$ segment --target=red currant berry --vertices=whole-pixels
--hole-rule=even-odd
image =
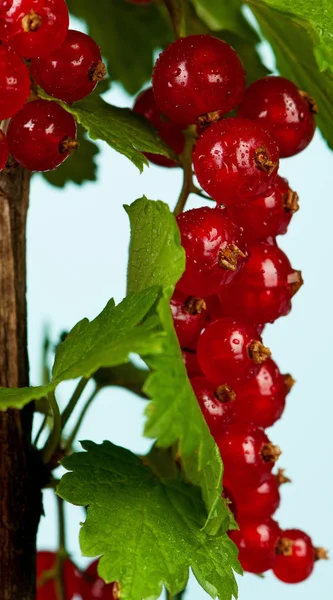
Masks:
[[[244,261],[245,255],[245,246],[241,239],[241,235],[238,229],[228,218],[223,211],[215,208],[202,207],[181,213],[177,218],[177,222],[181,236],[181,242],[186,254],[186,269],[176,288],[182,292],[204,297],[217,293],[219,286],[230,283]]]
[[[229,536],[239,549],[239,560],[244,571],[260,574],[272,568],[275,560],[275,546],[280,534],[280,529],[277,523],[272,518],[264,519],[262,518],[254,521],[246,521],[239,523],[241,529],[237,531],[230,531]]]
[[[81,593],[83,600],[116,600],[119,596],[119,587],[116,581],[107,585],[98,574],[98,565],[99,559],[90,564],[82,576],[82,588]]]
[[[187,374],[190,379],[203,376],[203,374],[201,370],[197,359],[197,355],[195,351],[183,349],[182,352],[183,359],[187,373]]]
[[[207,320],[209,321],[213,321],[224,317],[224,315],[223,308],[218,295],[216,294],[206,298],[207,316]]]
[[[210,323],[199,337],[197,351],[199,364],[207,379],[218,385],[222,383],[234,387],[243,383],[255,375],[259,370],[261,365],[270,355],[270,351],[257,339],[255,328],[248,324],[229,318],[223,318]]]
[[[222,203],[228,207],[246,202],[261,194],[269,193],[274,183],[277,173],[279,162],[279,150],[276,143],[259,123],[247,119],[235,118],[228,118],[215,123],[200,136],[193,154],[194,169],[199,182],[203,189],[219,203]]]
[[[22,59],[15,53],[0,45],[0,120],[4,120],[11,117],[23,107],[30,93],[30,79],[28,70]]]
[[[256,485],[245,490],[241,490],[236,485],[236,489],[231,491],[232,496],[235,509],[235,514],[237,519],[239,518],[244,521],[245,519],[249,520],[264,519],[271,517],[279,506],[280,502],[279,484],[276,476],[271,473],[267,473],[264,478],[263,481]],[[228,489],[227,496],[229,491]]]
[[[5,8],[4,18],[2,19],[0,29],[0,37],[4,43],[8,45],[20,55],[27,58],[46,56],[61,46],[67,34],[69,23],[68,9],[65,0],[4,0]]]
[[[264,240],[271,237],[274,238],[278,235],[285,234],[292,217],[295,212],[299,209],[297,193],[290,189],[287,180],[277,175],[274,186],[269,195],[265,196],[259,196],[249,203],[232,208],[228,212],[231,219],[239,226],[243,228],[246,239],[250,241]]]
[[[50,95],[69,103],[79,100],[89,95],[95,88],[98,82],[104,78],[106,74],[106,70],[102,60],[100,49],[94,40],[86,34],[73,30],[69,30],[66,38],[61,46],[51,54],[46,57],[40,58],[34,58],[31,63],[31,72],[36,83],[40,86]]]
[[[170,122],[168,118],[164,116],[158,108],[156,104],[152,88],[148,88],[139,94],[136,100],[133,108],[134,112],[145,116],[152,124],[156,128],[161,139],[171,147],[177,155],[181,154],[184,148],[185,138],[183,131],[182,130],[187,126],[178,125]],[[166,167],[176,167],[180,165],[178,163],[164,156],[150,153],[145,153],[146,157],[155,164]]]
[[[225,115],[236,107],[242,100],[245,88],[245,73],[238,55],[228,44],[217,38],[207,35],[192,35],[177,40],[161,53],[156,63],[153,75],[153,88],[156,102],[161,111],[169,117],[174,123],[194,124],[198,118],[202,116],[209,122],[210,118],[215,116],[207,114],[217,112],[219,116]]]
[[[249,259],[234,283],[229,289],[221,288],[220,299],[226,315],[236,317],[240,315],[245,319],[253,323],[266,323],[273,322],[278,318],[288,314],[291,309],[292,292],[289,281],[289,274],[294,273],[286,255],[277,245],[261,242],[257,242],[249,246]]]
[[[37,600],[58,600],[58,595],[57,586],[54,578],[47,578],[47,572],[55,569],[57,557],[54,552],[41,551],[37,553]],[[80,592],[82,583],[81,580],[81,575],[77,568],[69,559],[65,559],[63,566],[63,573],[65,588],[66,600],[77,600],[81,597]]]
[[[315,558],[327,558],[326,552],[322,549],[316,550],[313,546],[311,538],[302,531],[295,529],[281,531],[281,536],[276,545],[276,554],[273,571],[277,578],[286,583],[298,583],[303,581],[309,577],[313,571]]]
[[[272,469],[281,452],[280,448],[272,444],[263,430],[250,425],[236,424],[231,423],[217,438],[216,442],[219,448],[224,466],[223,484],[234,495],[238,489],[244,493],[248,487],[258,485],[262,482],[264,478]]]
[[[205,377],[196,377],[191,380],[191,384],[200,406],[202,412],[208,426],[212,434],[217,433],[231,420],[233,408],[232,406],[235,395],[232,389],[227,385],[221,385],[217,386],[211,383]]]
[[[312,139],[315,131],[315,122],[313,113],[317,112],[315,101],[305,93],[299,90],[293,82],[282,77],[270,76],[256,81],[246,90],[244,99],[238,111],[239,116],[257,120],[272,134],[280,149],[281,158],[292,156],[306,148]]]
[[[7,139],[4,133],[0,129],[0,171],[3,170],[6,165],[8,159],[8,155],[9,153]]]
[[[77,146],[76,137],[76,123],[73,117],[56,103],[42,100],[38,100],[29,103],[11,119],[7,134],[9,149],[14,158],[23,166],[32,171],[43,171],[54,169],[62,163]]]
[[[182,348],[192,349],[195,350],[197,341],[202,330],[206,323],[206,304],[203,299],[189,296],[187,298],[185,295],[175,292],[171,300],[171,310],[175,329],[178,337],[179,343]]]
[[[234,422],[251,424],[265,428],[272,426],[281,416],[285,407],[286,397],[294,382],[290,375],[283,376],[280,372],[275,362],[270,358],[261,365],[259,372],[249,381],[240,387],[235,388],[236,396]]]

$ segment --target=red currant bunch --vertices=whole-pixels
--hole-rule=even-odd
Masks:
[[[117,600],[119,597],[119,587],[117,583],[106,584],[98,574],[98,559],[89,565],[82,575],[81,588],[81,593],[83,600]]]
[[[58,600],[58,595],[56,579],[57,556],[56,553],[47,551],[41,551],[37,553],[37,600]],[[66,600],[76,600],[80,595],[82,583],[82,575],[72,561],[66,558],[62,565],[62,575],[65,588]]]

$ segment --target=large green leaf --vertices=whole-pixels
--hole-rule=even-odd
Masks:
[[[162,351],[159,357],[151,355],[145,359],[152,371],[144,388],[145,392],[152,400],[147,410],[148,419],[145,430],[145,435],[157,439],[157,444],[162,447],[177,445],[177,451],[187,480],[201,488],[209,514],[207,528],[213,533],[221,529],[225,531],[228,525],[228,512],[221,498],[222,465],[218,450],[206,424],[187,376],[180,349],[174,329],[169,303],[175,285],[183,272],[185,263],[183,250],[180,245],[180,235],[174,218],[166,205],[161,202],[153,202],[143,198],[127,208],[131,223],[131,240],[128,279],[128,288],[130,292],[139,291],[150,285],[158,284],[164,287],[164,298],[160,302],[157,310],[164,329],[168,333],[162,342]]]
[[[82,445],[86,452],[75,454],[65,459],[62,464],[70,473],[64,475],[56,491],[63,499],[79,506],[88,506],[87,517],[80,531],[80,547],[85,556],[102,556],[99,565],[99,573],[106,582],[119,581],[122,600],[154,600],[160,596],[164,584],[172,596],[183,590],[187,582],[190,568],[201,585],[212,597],[227,600],[237,596],[237,587],[232,570],[240,571],[237,559],[237,550],[226,534],[216,538],[207,535],[202,529],[205,519],[205,510],[199,491],[185,484],[175,476],[171,479],[158,477],[134,455],[128,451],[106,442],[99,446],[86,441]]]

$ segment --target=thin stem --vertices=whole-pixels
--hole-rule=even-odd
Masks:
[[[167,589],[166,592],[166,599],[169,600],[182,600],[184,594],[186,590],[186,589],[173,596]]]
[[[82,378],[75,389],[73,394],[61,416],[61,426],[63,430],[72,414],[80,398],[82,393],[86,386],[89,380],[85,378]]]
[[[42,420],[40,427],[33,443],[34,446],[37,447],[39,439],[47,424],[48,419],[48,415],[45,415],[43,419]]]
[[[66,534],[65,521],[64,506],[64,502],[62,498],[56,495],[57,502],[58,514],[58,533],[59,537],[58,546],[58,552],[66,555]]]
[[[164,2],[168,11],[174,32],[176,39],[186,36],[186,0],[164,0]]]
[[[101,387],[97,386],[88,399],[83,407],[76,424],[65,445],[65,453],[69,453],[76,438],[83,421],[89,408],[99,391],[100,391]]]
[[[196,137],[196,130],[195,126],[189,126],[186,132],[185,146],[181,157],[183,168],[183,184],[174,212],[175,216],[179,215],[184,209],[188,198],[193,189],[192,155],[195,141]]]
[[[58,496],[56,496],[58,512],[58,531],[59,537],[57,558],[56,562],[55,571],[55,583],[57,598],[57,600],[66,600],[66,594],[64,576],[64,561],[67,555],[66,546],[66,533],[65,522],[64,503],[63,499]]]
[[[54,392],[51,392],[48,397],[53,414],[53,427],[49,437],[46,443],[42,452],[42,459],[45,465],[48,463],[56,451],[59,445],[61,438],[62,427],[61,418],[59,407],[56,400]]]

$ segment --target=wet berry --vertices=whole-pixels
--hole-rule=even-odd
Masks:
[[[207,379],[218,385],[227,384],[233,387],[244,383],[258,372],[262,363],[269,357],[270,351],[262,345],[260,338],[257,339],[255,328],[241,321],[230,318],[223,318],[210,323],[199,337],[197,351],[199,364]]]
[[[275,237],[286,233],[289,224],[293,215],[298,209],[298,194],[290,189],[287,180],[277,175],[273,188],[267,196],[259,196],[250,202],[233,208],[231,206],[228,214],[233,221],[239,226],[243,228],[246,239],[250,241],[264,240],[270,237]]]
[[[0,27],[0,39],[23,57],[28,58],[46,56],[61,46],[67,34],[69,23],[68,9],[65,0],[4,0],[3,12]]]
[[[30,79],[28,70],[22,59],[16,53],[11,51],[5,47],[0,45],[0,120],[4,120],[12,116],[23,107],[30,93]]]
[[[139,94],[136,100],[133,108],[134,112],[145,116],[152,124],[156,128],[161,139],[171,147],[177,155],[181,154],[184,148],[185,138],[183,131],[186,127],[185,125],[175,124],[170,121],[166,116],[162,114],[156,104],[152,88],[148,88]],[[166,167],[176,167],[180,165],[178,163],[164,156],[150,153],[145,153],[146,157],[155,164]]]
[[[277,245],[261,242],[249,244],[249,258],[233,285],[228,289],[221,288],[220,298],[225,314],[235,317],[239,316],[253,323],[266,323],[273,322],[278,318],[288,314],[291,309],[292,292],[289,279],[290,274],[294,272],[286,255]]]
[[[242,490],[236,485],[234,490],[231,490],[230,494],[233,500],[236,519],[248,520],[265,519],[272,516],[279,506],[280,500],[279,484],[276,476],[271,473],[267,473],[259,484]],[[229,489],[226,493],[228,498]]]
[[[194,124],[200,116],[217,111],[220,116],[225,115],[237,106],[243,98],[245,86],[245,73],[239,58],[235,51],[226,43],[219,39],[208,35],[192,35],[177,40],[161,53],[157,61],[153,75],[153,88],[156,102],[161,111],[176,123]]]
[[[259,372],[250,380],[243,385],[235,388],[236,396],[234,422],[253,424],[259,427],[266,428],[272,426],[281,416],[285,407],[286,397],[294,381],[290,375],[283,376],[280,372],[275,362],[269,357],[260,367]]]
[[[119,587],[116,581],[107,585],[102,578],[98,574],[98,564],[99,560],[96,560],[87,567],[86,571],[82,575],[82,582],[81,593],[83,600],[117,600],[119,597]]]
[[[239,560],[244,570],[253,573],[260,574],[272,568],[275,560],[275,546],[280,534],[280,530],[278,524],[271,518],[265,519],[261,519],[250,521],[246,520],[239,522],[240,530],[229,532],[229,536],[239,549]]]
[[[295,529],[281,531],[281,535],[276,547],[276,554],[273,571],[277,578],[286,583],[298,583],[308,578],[313,571],[316,554],[311,538],[302,531]]]
[[[231,423],[227,427],[219,436],[216,436],[216,442],[219,448],[224,466],[223,485],[234,495],[236,492],[245,494],[249,486],[255,486],[260,484],[268,473],[272,470],[276,461],[281,453],[279,447],[272,444],[263,430],[250,425],[236,424]]]
[[[200,406],[201,410],[212,435],[221,431],[225,425],[229,423],[233,415],[233,408],[234,392],[228,385],[221,385],[217,386],[211,383],[204,377],[196,377],[191,380],[191,384]]]
[[[184,348],[195,350],[197,341],[202,330],[206,323],[206,304],[203,299],[184,295],[177,292],[175,292],[170,303],[173,320],[180,346]]]
[[[44,171],[55,168],[63,162],[77,145],[76,140],[76,124],[74,118],[56,103],[42,100],[38,100],[29,103],[11,119],[7,134],[9,149],[14,158],[23,166],[32,171]]]
[[[8,158],[9,151],[8,150],[8,146],[7,139],[4,133],[0,129],[0,171],[3,170],[6,165]]]
[[[176,288],[184,293],[203,297],[208,296],[217,292],[220,286],[230,283],[244,262],[246,249],[240,233],[236,226],[230,221],[223,211],[214,208],[202,207],[181,213],[177,218],[177,222],[181,236],[181,242],[186,254],[186,269]]]
[[[54,552],[40,551],[37,554],[37,600],[58,600],[57,586],[54,577],[48,579],[47,572],[55,569],[57,557]],[[65,559],[63,567],[63,576],[66,596],[66,600],[79,600],[82,582],[81,581],[81,575],[77,568],[69,559]]]
[[[279,162],[279,150],[277,144],[260,124],[249,119],[233,118],[228,118],[213,124],[199,137],[193,156],[195,173],[202,188],[219,203],[229,206],[245,203],[259,195],[269,193],[274,183],[277,173]]]
[[[100,49],[96,42],[89,36],[76,30],[70,30],[61,46],[53,52],[47,56],[42,58],[34,58],[31,63],[31,72],[36,83],[40,86],[50,95],[69,103],[80,100],[90,94],[95,88],[97,84],[106,75],[106,70],[102,60]]]
[[[282,77],[270,76],[254,82],[246,91],[244,99],[238,111],[239,116],[257,120],[272,134],[280,149],[281,158],[292,156],[298,153],[308,146],[313,137],[315,130],[314,112],[316,112],[315,102],[305,93],[299,90],[293,82]]]
[[[204,376],[202,372],[199,365],[196,352],[192,350],[182,349],[182,354],[187,373],[188,377],[191,379],[192,378]]]

